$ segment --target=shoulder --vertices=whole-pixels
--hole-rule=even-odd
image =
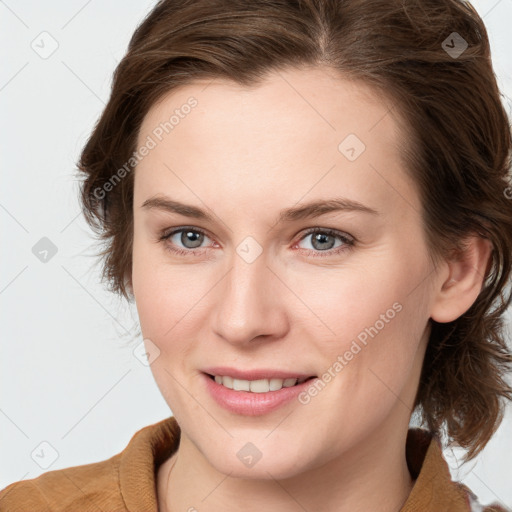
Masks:
[[[47,472],[35,478],[12,483],[0,492],[0,510],[11,512],[25,512],[29,511],[46,512],[57,512],[74,509],[85,512],[101,510],[105,506],[119,510],[125,510],[119,486],[119,461],[122,454],[118,454],[104,461]]]
[[[66,511],[95,512],[99,510],[120,512],[125,511],[139,511],[156,510],[155,469],[178,448],[180,437],[180,428],[173,416],[142,428],[134,434],[123,451],[106,460],[98,462],[46,472],[36,478],[15,482],[0,491],[0,512],[62,512]]]

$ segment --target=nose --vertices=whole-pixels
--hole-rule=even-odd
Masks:
[[[286,310],[290,292],[286,295],[286,287],[283,283],[284,278],[278,279],[275,270],[270,268],[264,254],[260,255],[255,261],[249,263],[235,253],[231,268],[216,288],[217,293],[214,299],[216,303],[213,309],[213,328],[215,333],[226,341],[234,345],[245,345],[258,338],[270,341],[283,337],[289,329],[289,318]]]

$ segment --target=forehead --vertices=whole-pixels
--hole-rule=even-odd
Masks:
[[[416,201],[414,187],[404,172],[400,154],[404,141],[393,113],[393,105],[385,96],[359,81],[351,80],[325,68],[285,69],[270,73],[259,85],[247,87],[225,79],[203,80],[173,89],[154,104],[145,117],[139,133],[138,148],[151,138],[156,145],[137,166],[136,185],[155,193],[155,187],[171,186],[176,180],[169,168],[185,176],[196,189],[206,182],[227,194],[246,191],[250,195],[262,190],[275,191],[285,186],[290,193],[289,201],[309,192],[326,193],[334,186],[340,187],[355,200],[367,199],[361,189],[362,182],[383,199],[393,194],[406,197],[409,203]]]
[[[397,130],[391,112],[392,104],[385,95],[359,80],[352,80],[329,68],[289,68],[268,73],[263,81],[248,87],[224,78],[204,79],[174,89],[165,94],[150,108],[142,123],[140,134],[151,132],[158,124],[169,120],[174,112],[183,109],[192,96],[198,104],[192,110],[195,131],[199,136],[205,129],[212,138],[215,134],[210,128],[233,127],[235,121],[242,121],[244,126],[251,125],[255,136],[277,125],[283,128],[290,127],[297,135],[301,132],[309,136],[315,132],[321,132],[325,137],[337,132],[338,137],[348,130],[358,133],[361,138],[365,138],[366,132],[375,129],[377,124],[381,125],[377,133],[390,135]],[[303,121],[299,126],[295,124],[299,116]],[[181,122],[184,117],[180,115]]]

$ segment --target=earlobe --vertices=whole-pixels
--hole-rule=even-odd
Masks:
[[[435,322],[443,323],[454,321],[466,312],[476,300],[483,286],[490,264],[492,249],[492,243],[488,239],[475,235],[465,240],[464,249],[456,251],[444,262],[448,268],[448,276],[442,279],[437,290],[431,312],[431,317]]]

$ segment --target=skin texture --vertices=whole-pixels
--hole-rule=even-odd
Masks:
[[[330,511],[399,510],[413,486],[405,461],[405,440],[429,332],[429,318],[450,322],[469,308],[479,293],[490,248],[484,240],[471,238],[467,252],[443,261],[435,269],[428,253],[421,222],[419,194],[400,161],[399,149],[405,141],[383,95],[323,68],[286,69],[271,74],[257,87],[246,88],[221,79],[199,82],[171,91],[149,110],[139,132],[139,145],[192,96],[199,102],[140,162],[135,170],[133,267],[130,280],[148,352],[161,351],[150,366],[158,386],[182,430],[179,451],[159,468],[157,481],[159,510],[244,511]],[[200,370],[208,366],[225,365],[243,369],[274,368],[321,376],[366,328],[374,325],[395,303],[400,309],[307,405],[294,401],[263,416],[242,416],[223,409],[206,393]],[[377,215],[356,211],[342,211],[277,224],[278,211],[314,200],[344,197],[377,210]],[[215,217],[213,222],[141,206],[147,199],[161,195],[205,209]],[[324,249],[303,232],[310,228],[335,229],[356,239],[353,245],[336,254],[343,241],[337,237]],[[159,235],[174,228],[194,226],[207,232],[200,249],[186,248],[179,234],[160,242]],[[352,162],[337,147],[350,134],[355,134],[367,148]],[[256,240],[263,252],[250,264],[237,253],[237,247],[249,236]],[[249,441],[263,454],[255,465],[247,468],[235,454]],[[190,252],[184,256],[170,252],[171,246]],[[175,463],[168,485],[168,470]]]

